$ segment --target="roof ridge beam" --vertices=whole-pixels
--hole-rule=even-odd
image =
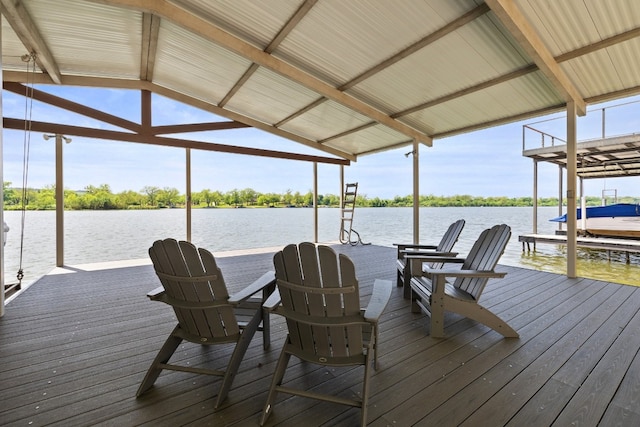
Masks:
[[[143,13],[142,30],[141,62],[140,65],[140,80],[152,81],[157,51],[157,47],[161,18],[149,13]]]
[[[486,0],[486,2],[507,30],[530,57],[551,83],[562,95],[567,103],[574,102],[579,115],[586,115],[586,103],[582,96],[555,59],[533,27],[526,19],[516,4],[510,0]]]

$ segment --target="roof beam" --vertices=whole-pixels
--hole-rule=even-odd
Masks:
[[[148,13],[143,13],[142,32],[141,60],[140,69],[140,80],[152,81],[156,55],[157,51],[157,46],[160,24],[160,18]]]
[[[555,88],[560,92],[567,103],[574,102],[579,115],[586,115],[586,103],[577,89],[560,67],[537,33],[531,25],[526,19],[518,7],[512,0],[486,0],[486,2],[505,27],[548,79]]]
[[[401,51],[362,73],[349,81],[337,88],[341,91],[345,91],[391,66],[451,33],[481,16],[482,16],[491,9],[483,2],[482,4],[447,24]],[[289,121],[305,113],[321,104],[327,100],[326,98],[320,98],[302,109],[279,122],[276,126],[280,126]],[[397,113],[390,116],[396,118],[405,115],[401,113]],[[358,131],[355,128],[353,132]]]
[[[77,76],[63,76],[62,85],[91,87],[114,88],[132,90],[148,90],[152,92],[175,100],[228,119],[243,123],[247,125],[318,150],[352,161],[356,161],[357,155],[326,146],[315,141],[242,115],[219,107],[207,102],[149,82],[130,79],[117,79],[97,77]],[[48,75],[43,74],[29,75],[25,72],[13,71],[3,71],[4,82],[27,82],[37,84],[51,84],[52,82]]]
[[[54,123],[32,121],[28,123],[32,132],[37,132],[63,134],[90,138],[148,144],[171,147],[196,149],[198,150],[230,153],[284,159],[343,165],[350,165],[349,160],[277,151],[197,141],[164,137],[137,134],[101,129],[97,129]],[[25,130],[25,120],[4,117],[2,122],[5,129]]]
[[[409,56],[415,53],[439,40],[487,13],[490,9],[484,2],[478,6],[447,24],[396,54],[380,63],[339,87],[340,90],[346,90],[352,87],[400,61]]]
[[[317,0],[305,0],[301,7],[299,8],[264,50],[264,52],[271,54],[297,25],[314,5],[316,4]],[[257,70],[260,67],[254,62],[240,79],[236,83],[233,87],[218,104],[221,107],[227,104],[232,97],[249,79]]]
[[[345,152],[331,147],[326,146],[316,141],[311,140],[259,121],[228,110],[223,109],[207,102],[186,95],[158,85],[152,84],[151,87],[153,92],[184,103],[229,119],[244,123],[252,127],[263,130],[289,140],[294,141],[311,148],[315,149],[353,161],[357,158],[354,154]]]
[[[61,84],[62,77],[58,65],[34,22],[20,0],[0,0],[0,9],[3,15],[7,20],[16,34],[24,45],[29,54],[35,53],[35,59],[37,64],[44,72],[48,73],[54,83]]]
[[[131,121],[100,111],[75,102],[64,99],[37,89],[25,86],[21,84],[6,81],[2,83],[4,89],[22,96],[30,96],[34,99],[47,104],[91,118],[134,132],[140,132],[142,129],[140,125]]]
[[[432,144],[432,137],[392,118],[388,115],[366,103],[355,98],[320,80],[308,73],[285,62],[226,32],[209,22],[166,0],[99,0],[99,2],[116,6],[127,7],[156,14],[177,24],[259,65],[269,69],[290,79],[295,82],[308,88],[331,100],[343,105],[388,127],[428,145]]]
[[[172,125],[154,126],[150,128],[151,134],[156,135],[197,132],[208,131],[214,131],[235,129],[244,128],[250,128],[251,126],[235,121],[223,121],[221,122],[208,122],[204,123],[182,124]]]

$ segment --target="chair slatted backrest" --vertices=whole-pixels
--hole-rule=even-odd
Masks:
[[[438,245],[436,251],[439,252],[451,252],[461,233],[463,229],[465,224],[465,220],[460,219],[449,226]]]
[[[461,233],[464,227],[465,223],[465,219],[460,219],[449,226],[447,230],[443,236],[436,249],[437,252],[451,252]],[[443,263],[429,263],[429,267],[434,269],[438,269],[443,267]]]
[[[511,235],[511,231],[510,227],[504,224],[500,224],[488,229],[484,230],[474,244],[461,268],[464,270],[478,270],[493,271],[504,251]],[[471,278],[457,278],[454,284],[455,287],[463,290],[478,300],[489,279],[488,277],[475,277]]]
[[[281,312],[287,319],[290,342],[306,353],[325,358],[362,356],[363,351],[362,326],[363,321],[360,311],[359,291],[353,263],[348,257],[342,254],[338,256],[334,250],[327,246],[317,246],[312,243],[302,243],[298,245],[288,245],[274,256],[274,263],[283,310]]]
[[[207,250],[202,248],[198,249],[191,243],[184,241],[179,242],[174,239],[157,240],[149,250],[150,258],[167,295],[170,299],[181,328],[189,335],[200,337],[204,340],[208,338],[230,338],[237,337],[240,332],[239,326],[232,306],[226,302],[230,297],[221,271],[218,267],[214,256]],[[181,306],[181,302],[195,303],[193,302],[209,303],[216,302],[215,307],[201,308],[190,308]]]

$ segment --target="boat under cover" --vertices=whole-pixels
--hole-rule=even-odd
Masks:
[[[640,204],[618,203],[604,206],[586,207],[586,224],[585,231],[589,234],[598,236],[627,237],[640,238]],[[567,214],[549,220],[555,222],[566,223],[567,219]],[[577,219],[582,220],[582,210],[577,208]]]

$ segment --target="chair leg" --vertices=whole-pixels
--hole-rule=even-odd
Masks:
[[[367,418],[367,413],[369,393],[369,385],[371,373],[370,367],[371,363],[369,354],[367,356],[366,361],[364,369],[365,369],[364,376],[362,396],[361,419],[361,426],[366,426]]]
[[[494,313],[475,302],[471,303],[462,303],[454,301],[447,307],[451,306],[450,310],[471,319],[481,323],[500,333],[506,338],[518,338],[519,334],[503,320],[496,315]]]
[[[174,334],[181,328],[177,325],[163,345],[152,363],[136,393],[136,397],[140,396],[148,390],[155,382],[162,370],[159,366],[167,363],[182,341],[182,339]]]
[[[411,285],[410,287],[411,276],[410,265],[411,264],[407,263],[407,268],[406,266],[403,272],[403,295],[404,299],[410,299],[411,297]]]
[[[373,349],[374,355],[373,353],[374,358],[373,362],[374,366],[374,370],[375,368],[377,371],[378,359],[378,327],[377,323],[372,326],[373,330],[372,331],[372,335],[373,343],[371,347]]]
[[[214,410],[218,409],[221,403],[225,400],[234,380],[241,362],[252,339],[255,334],[262,319],[262,311],[258,309],[249,324],[244,328],[239,340],[236,344],[223,378],[221,387],[216,402],[214,406]]]
[[[430,331],[431,337],[436,338],[444,338],[444,310],[440,307],[432,305],[431,308]]]
[[[275,400],[277,393],[276,388],[281,385],[288,364],[291,356],[286,350],[287,348],[287,344],[285,344],[279,357],[269,390],[266,402],[261,416],[260,425],[263,427],[272,411],[272,406]]]
[[[263,346],[264,350],[268,350],[270,346],[271,341],[270,340],[270,312],[266,309],[262,308],[262,326],[263,342]]]

